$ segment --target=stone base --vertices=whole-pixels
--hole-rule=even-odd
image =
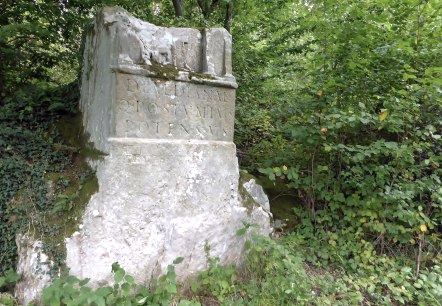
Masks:
[[[67,264],[72,274],[80,278],[91,278],[91,283],[100,285],[111,283],[113,279],[111,268],[112,263],[117,262],[140,283],[165,272],[168,265],[179,257],[184,257],[184,261],[176,267],[178,278],[185,278],[206,268],[208,257],[219,258],[221,263],[236,263],[240,260],[243,248],[244,237],[236,237],[236,232],[243,227],[243,222],[260,223],[262,233],[269,234],[269,215],[261,207],[247,208],[242,206],[238,197],[238,168],[234,144],[230,142],[186,140],[156,140],[116,138],[112,140],[110,153],[97,168],[97,173],[100,189],[92,198],[87,208],[81,229],[70,238],[66,239],[67,253]]]

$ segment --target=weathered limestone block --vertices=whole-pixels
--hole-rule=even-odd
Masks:
[[[231,128],[230,134],[212,140],[233,140],[233,119],[236,82],[231,73],[231,35],[224,29],[206,29],[202,31],[186,28],[164,28],[133,18],[124,9],[114,8],[105,8],[99,12],[95,21],[88,34],[85,46],[80,107],[83,113],[84,125],[97,149],[108,153],[110,148],[108,138],[123,135],[114,133],[116,128],[120,134],[127,128],[132,128],[129,123],[123,123],[115,116],[122,116],[126,113],[140,112],[138,119],[155,119],[167,112],[183,112],[190,111],[194,119],[197,115],[208,116],[210,111],[202,109],[211,104],[217,107],[210,116],[221,115],[216,113],[222,107],[227,106],[224,120],[215,120],[214,123],[225,121],[228,125],[219,128]],[[147,129],[154,130],[155,121],[134,122],[138,118],[131,118],[130,121],[137,124],[138,134],[143,134]],[[195,128],[199,125],[193,125],[193,131],[179,138],[195,139]],[[196,139],[210,139],[209,133],[200,133]],[[207,117],[197,119],[206,123],[205,129],[210,129]],[[163,137],[163,126],[155,138]],[[185,129],[178,121],[174,128]],[[188,102],[193,103],[186,108],[182,107]],[[184,85],[176,80],[187,81]],[[144,134],[136,137],[152,136]],[[165,79],[174,80],[166,83]],[[164,120],[163,124],[170,124]],[[188,118],[191,124],[193,119]]]
[[[43,289],[51,283],[51,279],[49,275],[49,271],[52,265],[52,264],[47,255],[42,251],[42,242],[33,238],[27,234],[17,235],[16,242],[18,249],[19,260],[17,266],[17,273],[21,274],[21,281],[16,285],[15,292],[16,299],[21,302],[22,305],[26,305],[34,300],[38,300]]]
[[[235,233],[247,223],[257,223],[261,234],[268,235],[270,231],[270,211],[265,196],[253,182],[249,182],[247,204],[239,193],[239,173],[235,146],[233,142],[236,80],[232,75],[231,58],[231,36],[225,29],[207,29],[203,30],[159,27],[133,18],[122,8],[104,8],[99,13],[88,33],[85,47],[80,107],[83,114],[83,123],[93,145],[108,155],[100,162],[95,164],[100,191],[91,197],[77,232],[66,238],[66,264],[72,274],[80,278],[91,278],[90,285],[102,285],[112,283],[111,264],[117,262],[139,282],[145,282],[165,272],[168,265],[179,256],[185,260],[175,268],[180,278],[185,278],[207,267],[208,257],[218,257],[221,263],[240,263],[245,237],[238,237]]]

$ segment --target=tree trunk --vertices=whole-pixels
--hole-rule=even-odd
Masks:
[[[219,3],[219,0],[213,0],[210,2],[209,2],[206,0],[197,0],[198,5],[200,8],[204,17],[207,18],[214,10]]]
[[[233,12],[233,1],[231,1],[226,4],[226,13],[224,21],[224,28],[229,32],[231,32],[231,24]]]
[[[184,0],[172,0],[175,11],[176,18],[177,17],[183,17],[184,15]]]
[[[3,103],[5,92],[5,88],[3,72],[3,57],[1,53],[0,56],[0,106],[4,104]]]
[[[214,10],[218,4],[219,2],[219,0],[212,0],[212,2],[210,6],[208,14],[211,14]],[[230,1],[232,2],[234,0]]]
[[[198,5],[200,8],[204,17],[206,18],[208,15],[208,11],[207,2],[204,0],[197,0]]]

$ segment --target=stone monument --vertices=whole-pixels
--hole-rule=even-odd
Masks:
[[[270,212],[267,198],[253,180],[239,187],[239,173],[235,146],[233,142],[236,81],[232,74],[231,52],[232,36],[224,29],[199,29],[159,27],[136,19],[120,8],[104,8],[99,13],[88,31],[85,45],[80,107],[83,114],[83,125],[95,148],[107,154],[103,161],[94,164],[100,190],[91,198],[77,232],[71,237],[66,238],[66,263],[72,274],[80,278],[91,278],[91,285],[104,285],[112,282],[111,264],[117,262],[139,282],[144,282],[165,272],[168,265],[181,256],[185,260],[175,268],[179,278],[185,278],[207,268],[208,257],[219,258],[221,264],[241,262],[244,239],[235,234],[246,223],[259,225],[259,232],[267,236],[270,232]],[[239,188],[251,194],[241,196]]]

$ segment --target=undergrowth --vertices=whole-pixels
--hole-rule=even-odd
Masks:
[[[346,269],[345,265],[333,264],[325,266],[307,256],[306,246],[293,234],[283,236],[276,241],[266,237],[252,235],[251,240],[246,243],[247,255],[244,264],[238,268],[219,265],[217,259],[209,259],[207,269],[183,283],[176,278],[175,265],[180,264],[184,258],[177,258],[172,265],[168,266],[166,273],[158,279],[151,280],[149,285],[137,284],[132,276],[128,274],[117,264],[113,264],[114,285],[92,289],[88,287],[89,279],[81,280],[75,277],[67,275],[59,279],[54,280],[53,284],[43,291],[42,304],[47,305],[187,305],[353,305],[441,305],[442,297],[442,268],[436,265],[429,269],[422,269],[417,277],[414,270],[396,259],[392,259],[384,256],[360,266],[357,271]],[[10,281],[17,281],[16,275],[9,273]],[[5,284],[6,277],[0,278],[0,285]],[[12,298],[9,305],[14,305]],[[338,257],[335,253],[330,257]]]
[[[17,257],[16,233],[27,233],[43,241],[43,251],[51,257],[53,271],[63,267],[65,255],[63,240],[65,236],[73,233],[80,218],[85,204],[98,187],[94,173],[88,166],[85,160],[86,155],[76,138],[82,138],[81,124],[72,124],[73,117],[77,115],[78,87],[76,83],[59,88],[43,83],[30,85],[5,98],[4,104],[0,108],[0,263],[0,274],[10,269],[15,269]],[[64,137],[60,132],[67,128],[71,131],[70,137]]]

